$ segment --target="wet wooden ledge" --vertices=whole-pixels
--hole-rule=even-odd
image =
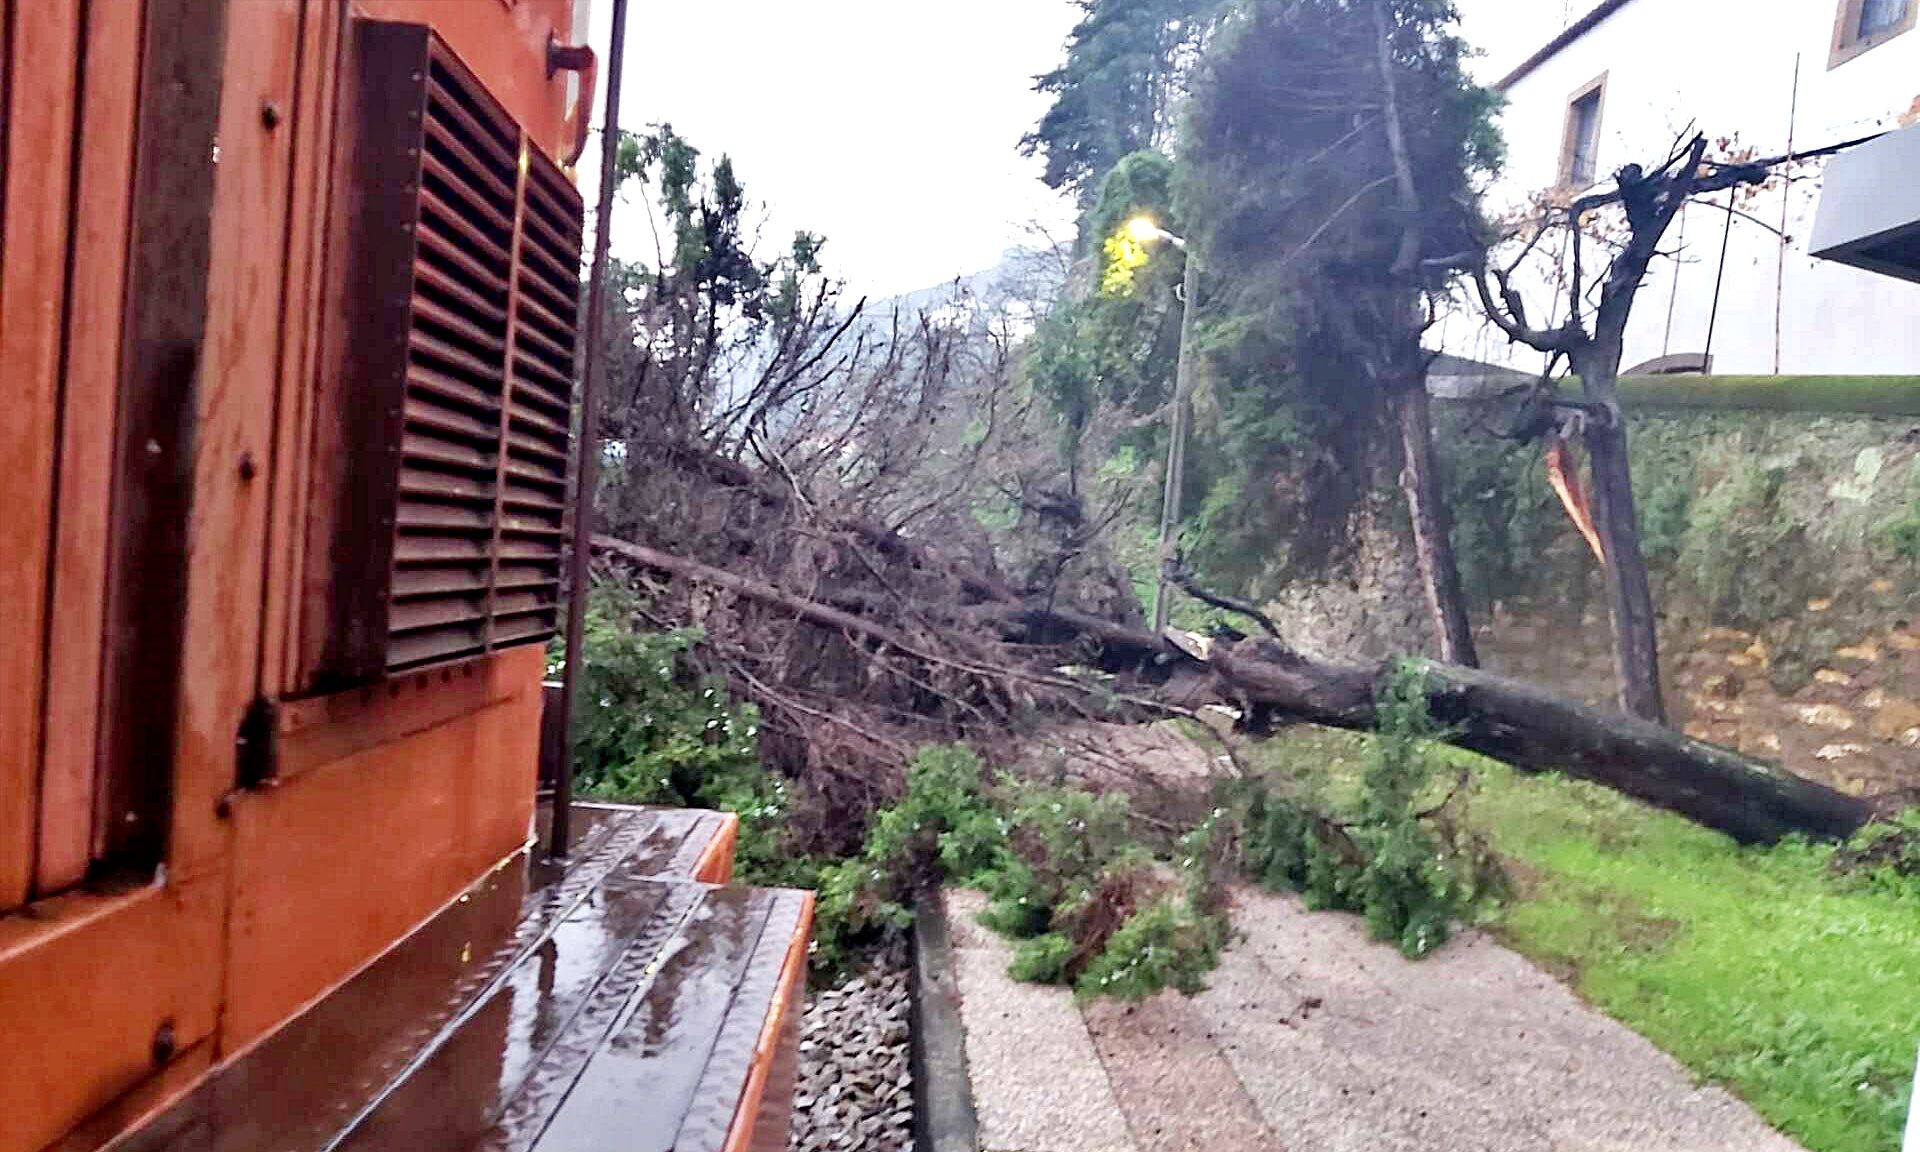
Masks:
[[[585,805],[576,810],[576,849],[564,866],[524,849],[300,1016],[220,1067],[112,1147],[130,1152],[293,1152],[459,1150],[566,1152],[617,1147],[635,1152],[743,1152],[784,1147],[813,898],[808,892],[716,886],[730,872],[735,818],[707,812]],[[62,1149],[101,1148],[128,1113],[122,1106],[73,1134]]]

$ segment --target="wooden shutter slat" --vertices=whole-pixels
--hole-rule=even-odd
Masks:
[[[437,222],[431,217],[423,217],[419,224],[418,235],[426,254],[444,261],[464,274],[470,284],[485,285],[496,290],[503,299],[505,295],[504,278],[499,270],[482,264],[472,254],[460,247],[458,240],[449,234],[441,231]]]
[[[477,444],[492,445],[495,441],[498,426],[431,403],[427,396],[416,394],[406,400],[405,416],[409,424],[431,429],[449,436],[468,439]]]
[[[432,395],[451,403],[484,412],[496,407],[500,401],[497,393],[487,391],[471,383],[435,371],[428,366],[416,363],[409,367],[408,384],[410,388]]]
[[[557,372],[565,364],[567,374],[571,375],[573,360],[573,351],[550,338],[533,324],[521,323],[517,333],[518,347],[539,354],[545,362],[554,366]]]
[[[485,643],[477,628],[462,628],[394,638],[390,645],[388,670],[392,672],[406,671],[422,666],[479,654],[485,651]]]
[[[398,600],[427,596],[483,594],[488,585],[484,566],[442,568],[414,568],[396,572],[393,585],[393,597]]]
[[[448,164],[434,150],[428,150],[423,157],[424,176],[444,184],[452,198],[428,188],[425,192],[436,197],[443,206],[453,209],[461,220],[479,220],[489,225],[502,236],[510,236],[513,228],[511,215],[505,215],[474,185],[472,173],[459,170]]]
[[[492,501],[494,494],[492,485],[482,478],[448,471],[436,470],[429,471],[410,466],[402,470],[400,488],[403,493],[430,498]]]
[[[499,276],[510,264],[510,255],[497,239],[488,235],[476,222],[461,213],[456,206],[431,188],[423,187],[420,191],[420,198],[426,220],[436,225],[442,225],[457,233],[457,238],[479,250],[479,255],[492,260],[495,264],[485,272],[488,278]]]
[[[453,86],[459,81],[440,75],[434,75],[428,85],[431,112],[445,123],[458,128],[489,154],[489,158],[506,170],[511,170],[518,162],[511,143],[485,126],[468,109],[456,95]]]
[[[405,450],[408,461],[435,464],[450,468],[464,468],[489,477],[494,473],[497,463],[492,452],[474,448],[470,446],[422,436],[408,435]]]
[[[507,316],[505,306],[485,298],[470,284],[455,278],[435,264],[421,260],[415,267],[416,287],[424,286],[452,297],[462,306],[496,325],[504,326]]]
[[[540,382],[548,385],[559,391],[571,395],[572,382],[552,368],[523,354],[516,353],[514,362],[516,370],[523,370]]]
[[[416,352],[427,354],[444,365],[466,371],[476,380],[499,384],[503,378],[498,365],[490,363],[416,328],[411,335],[410,343]]]
[[[563,320],[536,300],[522,296],[521,304],[525,311],[522,318],[532,323],[537,323],[545,336],[557,341],[571,340],[574,330],[574,323],[572,319]]]
[[[411,304],[417,319],[426,319],[456,335],[471,346],[470,350],[484,362],[490,353],[493,360],[505,355],[506,345],[504,334],[495,334],[473,319],[464,317],[424,296],[416,293]]]
[[[442,564],[467,560],[483,563],[487,560],[488,550],[485,542],[469,538],[440,537],[403,535],[396,541],[395,564],[402,565]]]
[[[511,212],[514,196],[511,179],[503,180],[495,167],[491,168],[480,158],[439,117],[429,117],[424,128],[428,141],[446,150],[461,167],[479,181],[481,188],[502,211]],[[512,172],[509,166],[505,171]]]
[[[403,502],[397,521],[397,527],[404,531],[409,530],[471,531],[477,533],[490,530],[493,518],[489,511],[450,503],[432,503],[425,501]]]
[[[516,406],[512,419],[516,424],[524,424],[537,431],[545,433],[560,440],[564,444],[571,435],[570,429],[544,415]]]

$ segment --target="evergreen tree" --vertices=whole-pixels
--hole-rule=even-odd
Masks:
[[[1036,89],[1053,97],[1053,103],[1035,130],[1022,141],[1022,152],[1046,158],[1045,182],[1053,188],[1074,191],[1084,208],[1094,205],[1107,174],[1124,158],[1138,151],[1160,149],[1172,132],[1180,77],[1203,41],[1210,22],[1223,7],[1222,0],[1076,0],[1084,15],[1069,37],[1065,63],[1037,80]]]

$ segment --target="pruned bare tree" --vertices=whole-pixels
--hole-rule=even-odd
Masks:
[[[1627,163],[1597,190],[1570,197],[1543,197],[1497,232],[1486,252],[1448,257],[1441,262],[1467,263],[1474,293],[1485,315],[1512,340],[1550,355],[1539,385],[1526,396],[1513,428],[1516,436],[1583,438],[1590,463],[1593,518],[1601,548],[1611,620],[1620,703],[1632,715],[1663,724],[1667,720],[1658,660],[1656,616],[1631,485],[1627,426],[1617,389],[1627,324],[1638,291],[1675,217],[1688,199],[1773,179],[1780,168],[1853,146],[1854,141],[1812,151],[1767,158],[1715,159],[1703,133],[1683,135],[1653,167]],[[1546,309],[1529,307],[1522,289],[1525,268],[1558,248],[1565,252],[1564,316],[1553,322]],[[1563,362],[1580,381],[1583,398],[1560,398],[1553,372]]]

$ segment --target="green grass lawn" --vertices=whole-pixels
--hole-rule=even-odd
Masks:
[[[1491,762],[1445,748],[1440,754],[1469,773],[1469,784],[1448,809],[1485,841],[1507,872],[1513,891],[1487,914],[1486,926],[1512,947],[1567,980],[1583,997],[1662,1047],[1699,1076],[1734,1090],[1775,1125],[1816,1152],[1896,1152],[1920,1043],[1920,881],[1875,886],[1830,872],[1826,849],[1791,843],[1768,849],[1740,847],[1727,838],[1591,785],[1554,777],[1526,777]],[[1336,804],[1350,798],[1366,756],[1365,736],[1305,729],[1250,748],[1252,763],[1321,789]]]

